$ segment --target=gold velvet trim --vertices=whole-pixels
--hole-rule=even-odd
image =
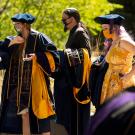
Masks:
[[[48,93],[48,90],[46,82],[44,75],[44,72],[40,65],[37,63],[36,58],[36,56],[33,60],[32,75],[32,107],[33,111],[37,118],[41,119],[46,118],[50,116],[55,114],[55,112],[54,112],[52,103]]]
[[[51,72],[54,72],[55,70],[55,62],[53,57],[51,53],[47,52],[45,52],[45,54],[48,60],[50,66]]]
[[[75,98],[78,103],[82,104],[86,104],[90,102],[90,99],[87,95],[87,99],[82,101],[80,101],[77,97],[78,93],[83,85],[84,85],[86,81],[88,85],[89,81],[88,83],[89,80],[89,78],[91,63],[91,61],[89,57],[88,51],[85,49],[83,49],[84,60],[83,65],[84,69],[83,67],[83,75],[82,84],[80,88],[73,87],[73,93]]]

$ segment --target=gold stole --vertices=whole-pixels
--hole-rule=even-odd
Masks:
[[[75,98],[78,103],[82,104],[86,104],[90,102],[90,98],[88,96],[86,100],[80,101],[79,100],[77,97],[77,95],[81,88],[84,84],[86,81],[88,85],[89,81],[88,83],[89,79],[89,78],[91,63],[91,61],[89,57],[88,51],[85,49],[83,49],[84,60],[83,65],[84,69],[83,67],[83,76],[82,83],[80,88],[74,87],[73,88],[73,93]]]
[[[32,108],[34,113],[37,117],[37,118],[41,119],[46,118],[50,116],[55,114],[55,112],[54,112],[52,103],[48,93],[48,90],[45,78],[44,73],[46,73],[42,67],[38,64],[36,60],[38,58],[34,57],[33,61],[32,72]],[[55,68],[55,63],[53,57],[50,52],[45,52],[45,56],[46,55],[50,65],[51,71],[54,72]]]

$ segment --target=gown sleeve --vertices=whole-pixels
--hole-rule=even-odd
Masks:
[[[8,47],[9,43],[10,43],[11,37],[6,37],[5,40],[1,41],[0,42],[0,70],[3,69],[9,68],[8,67],[10,60],[10,55]]]
[[[52,73],[56,71],[57,71],[59,63],[59,57],[57,49],[53,42],[45,35],[43,34],[39,34],[39,42],[38,46],[39,46],[37,53],[36,51],[37,61],[43,70],[44,70],[50,77]]]

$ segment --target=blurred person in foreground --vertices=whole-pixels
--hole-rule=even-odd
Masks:
[[[100,107],[92,118],[90,122],[89,128],[87,133],[86,135],[124,135],[134,135],[135,133],[135,87],[128,87],[130,88],[126,88],[125,90],[111,98],[107,101],[104,102]]]

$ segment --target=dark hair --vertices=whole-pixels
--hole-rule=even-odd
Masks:
[[[80,17],[79,11],[75,8],[68,8],[66,9],[62,12],[66,14],[70,17],[74,17],[77,23],[79,23],[81,18]]]

